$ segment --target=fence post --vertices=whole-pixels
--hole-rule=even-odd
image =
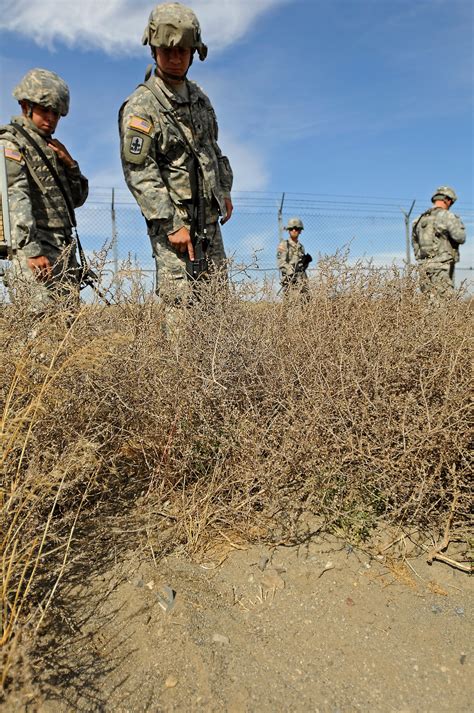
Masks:
[[[283,192],[282,195],[280,206],[278,212],[278,217],[279,237],[279,241],[282,241],[284,236],[284,228],[283,224],[282,213],[285,196],[285,192]]]
[[[116,276],[118,272],[118,237],[116,227],[115,200],[114,202],[115,193],[115,189],[112,187],[111,211],[112,233],[112,256],[114,267],[114,276]]]
[[[416,201],[414,199],[409,210],[407,214],[402,208],[401,210],[404,215],[405,225],[406,249],[406,257],[407,265],[410,266],[411,262],[410,237],[410,217]]]

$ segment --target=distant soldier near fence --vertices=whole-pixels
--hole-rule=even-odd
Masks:
[[[308,278],[306,270],[312,259],[311,255],[305,252],[305,248],[299,240],[300,233],[304,230],[304,225],[300,218],[294,217],[289,220],[285,229],[289,232],[289,239],[280,241],[277,251],[277,265],[279,270],[281,289],[286,297],[292,291],[299,293],[307,298],[309,294]]]
[[[13,94],[21,106],[22,114],[13,118],[10,124],[0,127],[0,144],[4,149],[7,179],[11,231],[10,246],[3,256],[11,260],[5,279],[12,301],[26,301],[29,310],[36,315],[42,315],[49,307],[61,305],[73,310],[78,305],[81,271],[75,256],[76,245],[71,232],[75,223],[74,208],[84,204],[88,194],[88,181],[82,174],[78,164],[59,140],[52,138],[61,117],[68,115],[70,98],[67,84],[55,73],[45,69],[37,68],[29,71],[14,89]]]
[[[455,263],[459,261],[459,246],[465,242],[466,238],[465,228],[460,218],[448,211],[457,199],[455,191],[447,186],[441,186],[436,190],[431,199],[433,206],[414,220],[412,230],[412,243],[420,274],[420,289],[435,298],[447,296],[454,290],[454,279]]]
[[[196,53],[201,61],[207,57],[207,47],[203,44],[198,19],[191,9],[179,3],[164,3],[156,6],[151,13],[142,41],[150,46],[155,66],[121,107],[119,118],[122,163],[125,179],[145,218],[156,265],[158,294],[172,312],[174,307],[189,303],[193,282],[202,276],[225,270],[226,259],[219,223],[224,224],[231,216],[233,208],[231,199],[232,173],[229,162],[219,149],[217,120],[211,102],[198,85],[187,79],[187,74]]]

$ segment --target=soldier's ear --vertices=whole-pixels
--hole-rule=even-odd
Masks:
[[[29,102],[23,99],[18,102],[22,110],[22,114],[27,117],[31,117],[32,113],[32,104]]]

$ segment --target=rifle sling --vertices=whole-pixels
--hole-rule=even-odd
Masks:
[[[85,275],[88,270],[87,261],[76,229],[77,223],[75,217],[74,208],[66,192],[59,176],[53,165],[42,149],[29,133],[19,124],[12,122],[11,125],[15,129],[27,140],[36,151],[48,169],[53,179],[61,193],[66,205],[71,225],[75,230],[75,235],[83,274]]]
[[[201,213],[203,207],[199,205],[202,191],[200,185],[202,181],[202,171],[198,155],[181,126],[179,121],[176,116],[174,111],[165,94],[153,83],[150,77],[146,82],[139,84],[151,92],[156,98],[163,113],[171,117],[174,125],[178,130],[189,148],[194,158],[197,186],[197,200],[193,200],[195,205]],[[199,226],[199,222],[203,219],[204,215],[198,215],[198,220],[193,222],[198,222],[198,230],[206,224],[204,219],[203,226]]]
[[[75,218],[73,207],[56,170],[51,162],[42,149],[29,133],[20,125],[12,122],[12,126],[27,140],[36,151],[48,169],[53,179],[61,193],[66,204],[71,224],[75,228],[77,224]]]

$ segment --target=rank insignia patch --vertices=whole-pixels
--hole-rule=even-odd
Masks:
[[[141,153],[143,146],[144,140],[142,137],[138,136],[132,136],[130,143],[129,149],[130,153],[134,155],[138,155]]]
[[[144,119],[137,116],[132,116],[128,124],[129,128],[132,128],[140,131],[144,133],[149,134],[152,128],[152,124]]]

